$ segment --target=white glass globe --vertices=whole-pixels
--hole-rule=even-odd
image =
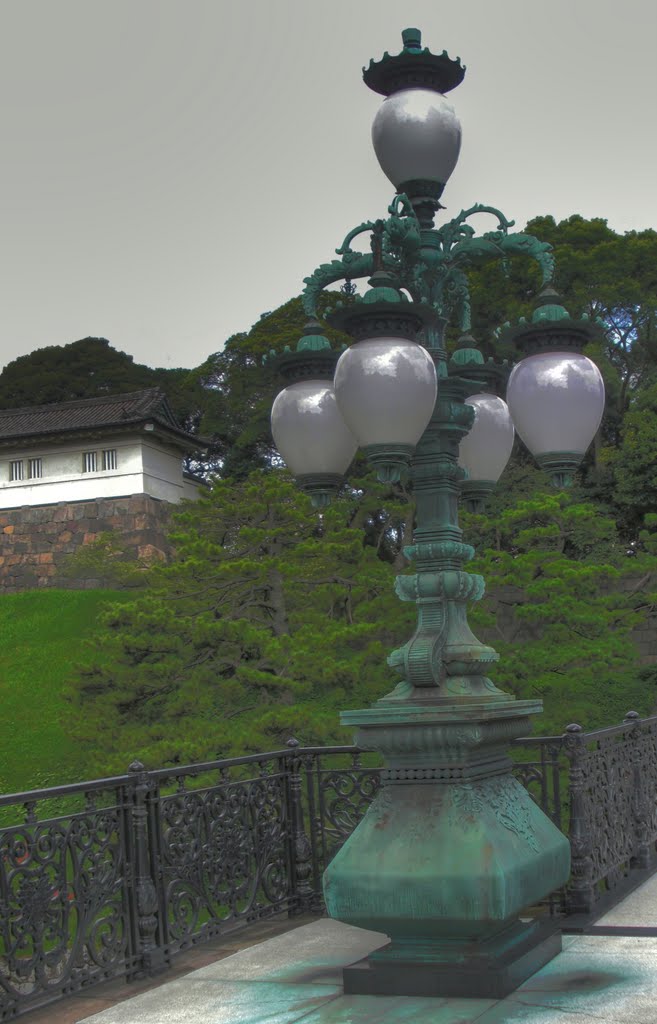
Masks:
[[[271,419],[272,433],[277,447],[288,468],[296,476],[308,474],[342,474],[346,472],[357,450],[357,441],[346,425],[337,405],[334,391],[330,383],[324,380],[303,380],[290,385],[277,396],[272,406]]]
[[[459,451],[459,465],[467,470],[469,480],[476,482],[482,481],[495,482],[499,479],[510,457],[514,440],[514,428],[508,406],[501,398],[490,394],[478,394],[468,398],[465,402],[475,408],[475,420],[470,432],[461,440]]]
[[[437,379],[434,363],[428,352],[418,342],[392,337],[379,337],[360,341],[344,351],[338,361],[335,372],[334,387],[338,405],[347,425],[362,446],[390,443],[416,445],[428,423],[434,408],[437,391]]]
[[[372,127],[372,142],[382,170],[396,187],[410,180],[425,179],[445,184],[457,164],[461,143],[461,126],[452,106],[443,95],[432,90],[420,88],[408,88],[395,93],[385,99],[375,116]]]
[[[568,352],[545,352],[529,356],[516,365],[510,375],[507,387],[507,401],[516,430],[531,452],[537,456],[554,452],[584,454],[596,433],[603,415],[605,396],[603,379],[596,365],[583,354]]]

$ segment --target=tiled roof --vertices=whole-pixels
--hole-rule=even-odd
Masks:
[[[141,424],[150,421],[190,440],[191,436],[179,426],[170,408],[165,395],[158,387],[130,393],[37,406],[0,410],[0,442],[12,439],[40,437],[46,435],[102,429]]]

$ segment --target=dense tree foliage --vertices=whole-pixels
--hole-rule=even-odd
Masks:
[[[631,707],[646,715],[654,709],[655,693],[642,676],[631,631],[644,621],[657,596],[650,588],[652,564],[628,560],[613,519],[602,516],[596,508],[565,493],[543,493],[517,503],[496,515],[463,517],[463,526],[479,551],[471,567],[484,575],[491,598],[472,608],[469,621],[496,647],[502,659],[493,672],[497,685],[521,698],[541,697],[546,709],[536,727],[545,734],[562,731],[564,713],[592,729],[621,719]],[[622,579],[631,576],[633,583],[629,589],[622,586]],[[641,569],[648,569],[643,578],[637,576]]]
[[[82,673],[70,696],[76,709],[71,725],[79,742],[99,754],[110,771],[137,754],[152,765],[276,748],[295,732],[307,742],[350,739],[338,726],[338,708],[367,704],[390,689],[397,680],[385,664],[386,651],[412,627],[413,611],[397,601],[392,592],[393,571],[364,540],[354,509],[355,496],[340,499],[320,517],[284,473],[256,471],[243,481],[218,482],[212,492],[177,516],[176,559],[170,566],[152,569],[149,588],[133,602],[116,605],[105,617],[99,665]]]

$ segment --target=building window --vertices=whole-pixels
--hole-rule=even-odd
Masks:
[[[35,479],[42,477],[42,458],[28,458],[28,479]]]
[[[97,472],[97,452],[93,451],[83,452],[83,467],[82,465],[83,472]]]
[[[102,467],[103,471],[113,470],[117,469],[117,449],[102,450]]]
[[[10,481],[22,481],[24,478],[24,464],[23,460],[15,460],[10,462]]]

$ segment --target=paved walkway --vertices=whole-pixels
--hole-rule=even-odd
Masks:
[[[657,1024],[657,937],[611,936],[564,936],[564,951],[505,1000],[478,999],[345,996],[342,991],[341,967],[361,958],[383,943],[386,937],[326,919],[305,919],[307,923],[291,923],[288,929],[244,949],[245,932],[234,936],[239,952],[214,951],[215,961],[164,983],[86,1017],[81,1003],[76,1007],[81,1016],[69,1017],[70,1024],[293,1024],[421,1024],[597,1024]],[[657,875],[599,920],[598,925],[631,926],[657,926]],[[43,1020],[57,1021],[53,1012]]]

